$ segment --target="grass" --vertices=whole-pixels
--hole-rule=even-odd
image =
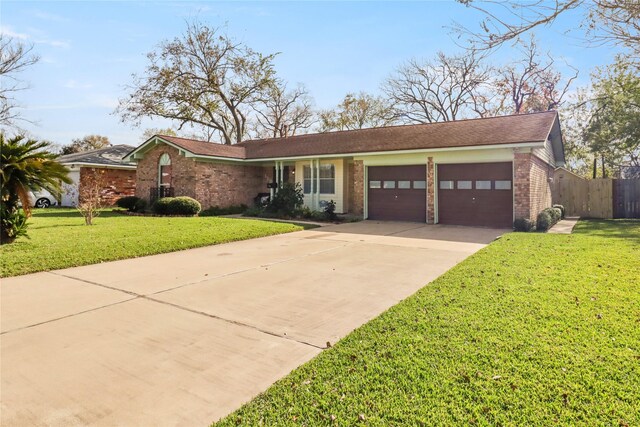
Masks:
[[[252,425],[276,426],[356,425],[379,426],[448,426],[452,425],[517,426],[581,425],[586,426],[640,426],[640,221],[582,221],[572,236],[514,232],[491,244],[415,294],[357,330],[292,373],[215,426]]]
[[[0,277],[5,277],[142,256],[168,252],[301,230],[299,225],[253,220],[208,217],[150,217],[128,216],[104,210],[91,226],[85,226],[83,219],[76,210],[68,209],[35,210],[28,229],[29,238],[20,238],[14,243],[0,246]]]

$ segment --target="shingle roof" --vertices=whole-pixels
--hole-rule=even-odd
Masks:
[[[130,166],[135,167],[135,163],[126,161],[123,157],[131,151],[134,147],[122,144],[99,149],[59,156],[57,160],[61,163],[65,164],[78,163],[83,163],[110,166]]]
[[[557,112],[547,112],[427,124],[394,126],[378,128],[299,135],[285,138],[250,140],[232,146],[176,137],[157,135],[161,138],[197,155],[237,159],[256,159],[279,158],[339,154],[352,154],[368,152],[378,152],[477,146],[542,142],[546,140],[557,117]]]

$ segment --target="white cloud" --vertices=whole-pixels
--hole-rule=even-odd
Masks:
[[[43,44],[58,48],[62,48],[67,49],[71,47],[70,41],[65,40],[60,40],[42,36],[35,37],[27,33],[23,33],[14,31],[11,27],[7,26],[0,26],[0,33],[16,39],[28,41],[38,44]]]

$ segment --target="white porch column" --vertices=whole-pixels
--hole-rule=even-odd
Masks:
[[[317,210],[321,209],[320,208],[320,159],[316,159],[316,203],[314,208]]]
[[[315,184],[314,175],[314,162],[313,158],[310,162],[310,171],[311,175],[310,184],[310,205],[311,209],[314,209],[315,205],[315,193],[314,188]]]

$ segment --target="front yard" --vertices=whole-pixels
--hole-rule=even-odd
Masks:
[[[143,217],[123,215],[104,210],[92,226],[85,226],[82,216],[75,209],[41,209],[33,211],[28,232],[30,238],[20,238],[14,243],[0,246],[0,277],[5,277],[142,256],[168,252],[301,230],[300,226],[290,224],[251,220],[210,217]]]
[[[596,425],[625,426],[640,425],[640,238],[640,221],[581,221],[573,235],[558,235],[514,233],[503,237],[401,303],[359,329],[294,372],[217,425],[366,425],[371,426],[430,425]]]

